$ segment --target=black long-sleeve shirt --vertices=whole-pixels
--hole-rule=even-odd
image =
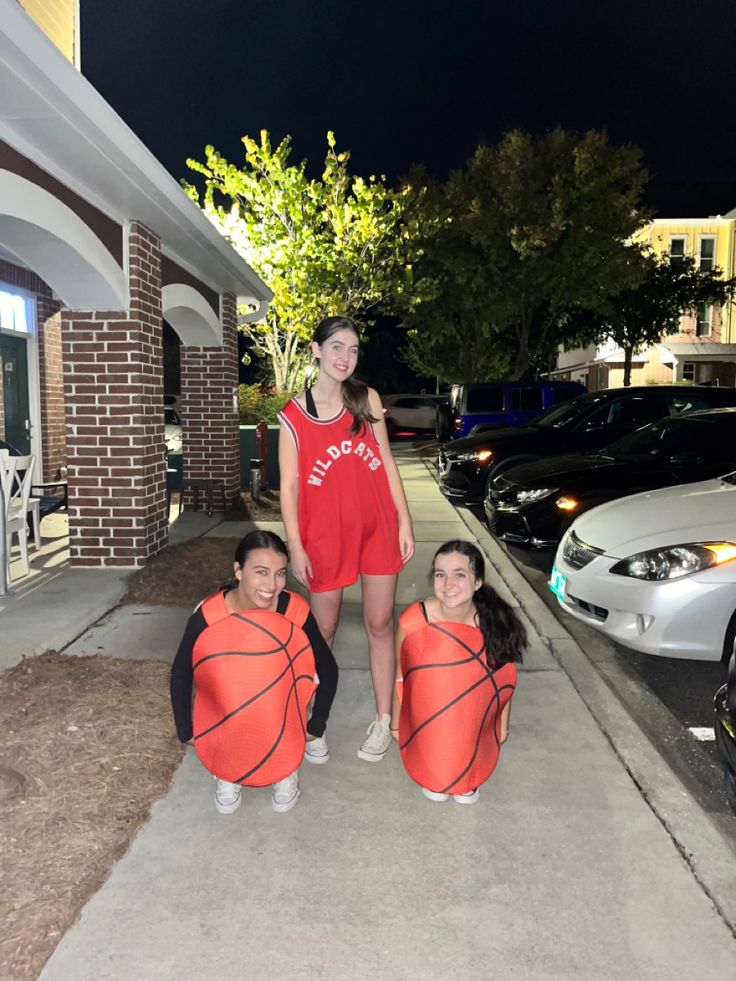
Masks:
[[[192,738],[193,649],[197,639],[207,625],[200,606],[189,619],[172,666],[170,681],[170,693],[177,734],[181,742],[186,742]],[[311,735],[322,736],[337,686],[338,669],[333,654],[325,641],[311,612],[302,627],[312,648],[319,682],[308,730]],[[283,589],[278,598],[276,612],[283,615],[289,603],[290,593]]]

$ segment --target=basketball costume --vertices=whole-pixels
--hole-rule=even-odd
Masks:
[[[372,426],[368,423],[356,437],[349,434],[352,416],[344,406],[333,418],[322,420],[311,414],[295,399],[291,399],[279,415],[281,424],[287,428],[295,442],[299,460],[298,521],[302,543],[312,565],[313,577],[309,585],[311,592],[322,592],[352,585],[361,574],[386,575],[399,573],[403,566],[399,544],[398,521],[379,447]]]
[[[205,599],[199,607],[207,625],[194,642],[192,664],[195,687],[193,718],[193,736],[195,749],[203,765],[220,779],[248,786],[262,786],[272,784],[292,774],[299,766],[305,750],[307,707],[315,689],[315,663],[312,648],[302,628],[309,613],[308,603],[301,597],[292,593],[284,613],[252,609],[229,613],[223,593],[219,592]]]
[[[511,698],[516,684],[516,669],[512,662],[495,669],[488,665],[481,631],[477,627],[465,624],[428,621],[424,603],[418,602],[408,607],[398,619],[405,635],[400,654],[402,680],[396,683],[401,706],[399,724],[399,745],[403,764],[410,777],[423,788],[439,793],[460,795],[470,792],[486,781],[496,766],[499,754],[501,712]]]

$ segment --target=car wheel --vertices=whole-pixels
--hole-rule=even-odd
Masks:
[[[436,416],[435,433],[438,441],[441,443],[447,442],[451,437],[452,433],[452,426],[451,413],[448,405],[440,405],[437,409]]]
[[[722,657],[722,663],[728,665],[732,657],[736,658],[736,611],[734,611],[727,628],[725,635]]]

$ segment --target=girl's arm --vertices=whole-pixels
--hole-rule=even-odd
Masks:
[[[298,452],[292,435],[282,423],[279,434],[280,502],[281,511],[289,548],[292,573],[299,582],[308,589],[312,573],[311,563],[302,545],[298,522],[298,477],[299,469]]]
[[[406,498],[399,473],[391,452],[389,440],[384,418],[383,408],[380,397],[376,391],[369,388],[369,402],[372,415],[379,420],[372,425],[380,449],[382,461],[386,470],[391,496],[397,511],[399,527],[399,541],[402,559],[404,563],[408,562],[414,552],[415,544],[412,523]]]
[[[398,696],[398,690],[395,682],[392,697],[392,706],[390,726],[391,735],[398,743],[399,737],[398,733],[400,710],[401,706]],[[395,639],[396,661],[395,681],[402,681],[401,656],[401,649],[405,635],[403,630],[400,625],[396,632]]]
[[[502,711],[501,715],[500,738],[500,742],[503,744],[508,737],[511,702],[509,701]]]
[[[193,648],[197,638],[207,625],[203,615],[199,609],[189,618],[172,666],[170,677],[170,694],[173,712],[178,738],[183,743],[190,743],[193,737],[192,720],[193,671],[192,662]]]

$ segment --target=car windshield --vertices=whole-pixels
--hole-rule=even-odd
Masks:
[[[602,395],[593,393],[587,393],[568,402],[550,408],[523,424],[525,427],[544,428],[564,428],[578,419],[591,408],[602,401]]]
[[[705,416],[685,416],[664,419],[644,427],[606,446],[602,451],[603,456],[626,462],[643,462],[674,457],[706,459],[710,460],[727,459],[733,455],[729,448],[733,446],[736,433],[736,418],[728,416],[720,418]]]

